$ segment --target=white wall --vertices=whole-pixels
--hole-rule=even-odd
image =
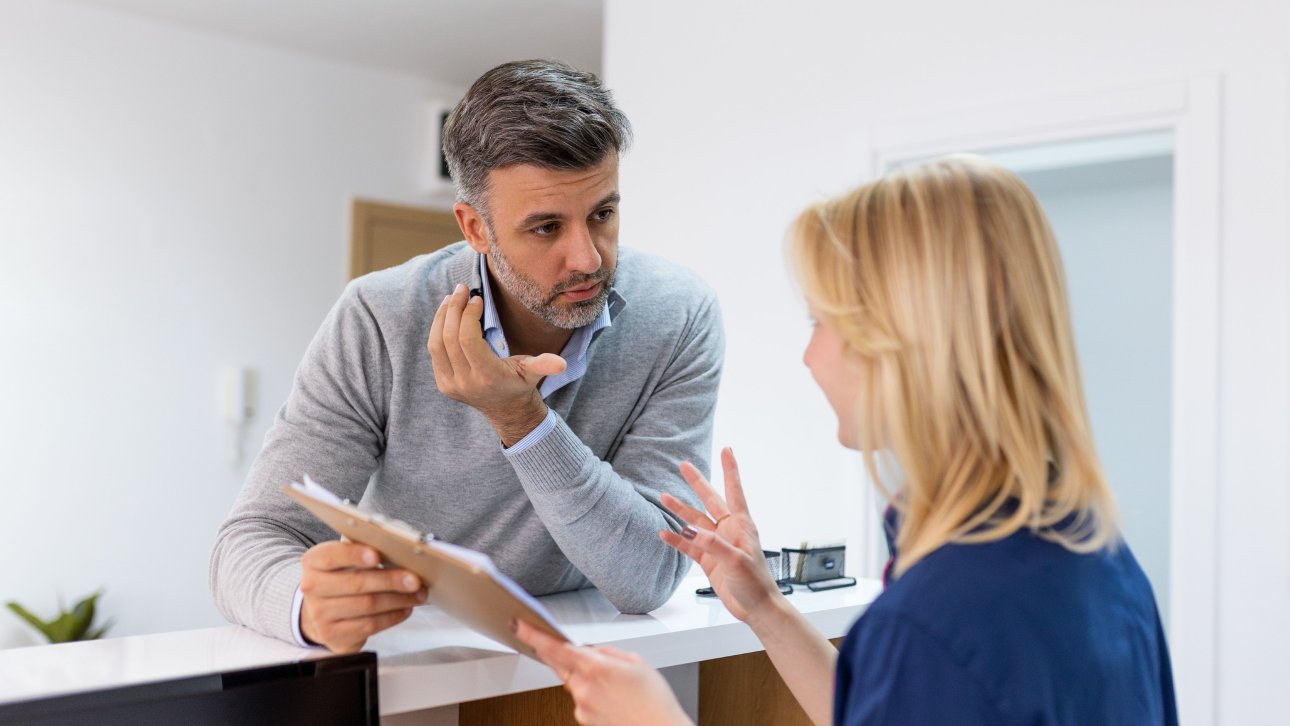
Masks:
[[[1273,0],[1051,4],[1022,1],[871,3],[630,2],[610,0],[607,10],[606,78],[634,123],[638,142],[623,168],[623,238],[687,263],[714,282],[725,307],[730,349],[717,422],[717,443],[733,445],[745,464],[745,479],[767,544],[779,545],[809,534],[843,531],[858,509],[827,505],[852,498],[857,466],[833,444],[831,418],[799,362],[807,333],[800,303],[785,278],[781,239],[786,226],[803,203],[862,181],[870,165],[869,130],[902,119],[952,116],[957,110],[1128,88],[1220,74],[1223,102],[1220,437],[1218,716],[1227,724],[1281,723],[1284,719],[1282,691],[1290,675],[1290,457],[1290,307],[1289,140],[1290,60],[1284,41],[1290,28],[1290,6]]]
[[[216,527],[227,512],[244,474],[229,461],[230,433],[217,414],[216,379],[220,364],[248,364],[260,373],[259,411],[245,440],[249,459],[282,400],[304,347],[346,280],[349,199],[353,196],[417,203],[424,155],[423,101],[461,93],[418,78],[364,69],[62,3],[13,0],[0,5],[0,437],[4,524],[0,529],[0,601],[15,599],[49,615],[59,590],[70,599],[104,586],[103,609],[117,620],[116,635],[220,624],[206,586],[207,557]],[[0,613],[0,646],[36,643],[30,632],[6,611]]]

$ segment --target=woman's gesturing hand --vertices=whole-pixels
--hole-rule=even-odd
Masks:
[[[519,620],[515,630],[518,638],[533,648],[540,660],[553,669],[575,702],[574,715],[579,724],[596,725],[600,724],[666,726],[670,724],[691,724],[664,678],[638,656],[612,648],[588,646],[578,647],[559,640]]]
[[[724,474],[725,500],[719,496],[694,466],[687,462],[680,464],[681,474],[694,490],[707,510],[702,512],[667,494],[662,494],[662,503],[688,525],[679,534],[669,531],[659,532],[663,541],[695,560],[706,574],[715,592],[733,615],[745,622],[771,610],[767,605],[780,596],[777,584],[770,574],[763,555],[756,527],[750,516],[742,488],[737,465],[732,450],[726,447],[721,455]]]

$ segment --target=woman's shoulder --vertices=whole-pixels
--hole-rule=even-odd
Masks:
[[[922,559],[891,584],[855,625],[847,638],[872,636],[877,629],[899,628],[936,643],[965,662],[980,664],[997,659],[1000,665],[1053,657],[1096,660],[1096,650],[1113,644],[1099,638],[1113,634],[1154,631],[1159,618],[1150,585],[1127,545],[1091,553],[1077,553],[1025,530],[995,542],[946,545]]]
[[[1141,682],[1136,689],[1153,712],[1162,703],[1161,676],[1169,666],[1150,587],[1127,546],[1083,555],[1027,532],[989,543],[944,546],[909,569],[875,600],[847,635],[840,655],[839,674],[865,687],[910,673],[939,673],[940,686],[962,689],[961,700],[1006,714],[1031,714],[1070,707],[1096,721],[1095,713],[1134,713],[1138,703],[1106,704],[1093,697],[1115,683]],[[1072,692],[1057,687],[1062,684],[1081,684]]]
[[[876,606],[936,622],[959,619],[992,620],[992,614],[1011,613],[1021,618],[1029,613],[1068,611],[1073,608],[1099,607],[1099,603],[1133,603],[1154,612],[1155,604],[1149,583],[1126,543],[1090,553],[1075,552],[1025,529],[995,542],[972,544],[946,544],[920,561],[892,583]]]

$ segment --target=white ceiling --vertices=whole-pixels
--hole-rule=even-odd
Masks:
[[[73,0],[81,4],[177,24],[311,54],[428,77],[464,88],[484,71],[503,61],[538,57],[562,59],[582,69],[601,73],[604,0]]]

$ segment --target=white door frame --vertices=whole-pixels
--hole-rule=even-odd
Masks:
[[[996,149],[1150,131],[1171,131],[1174,138],[1174,241],[1170,547],[1169,638],[1182,723],[1214,724],[1217,717],[1217,557],[1220,253],[1221,234],[1220,125],[1220,82],[1216,76],[1081,97],[1049,99],[874,127],[871,174],[875,178],[895,164],[951,152]],[[850,534],[866,540],[867,565],[874,568],[880,549],[875,543],[876,527]]]

